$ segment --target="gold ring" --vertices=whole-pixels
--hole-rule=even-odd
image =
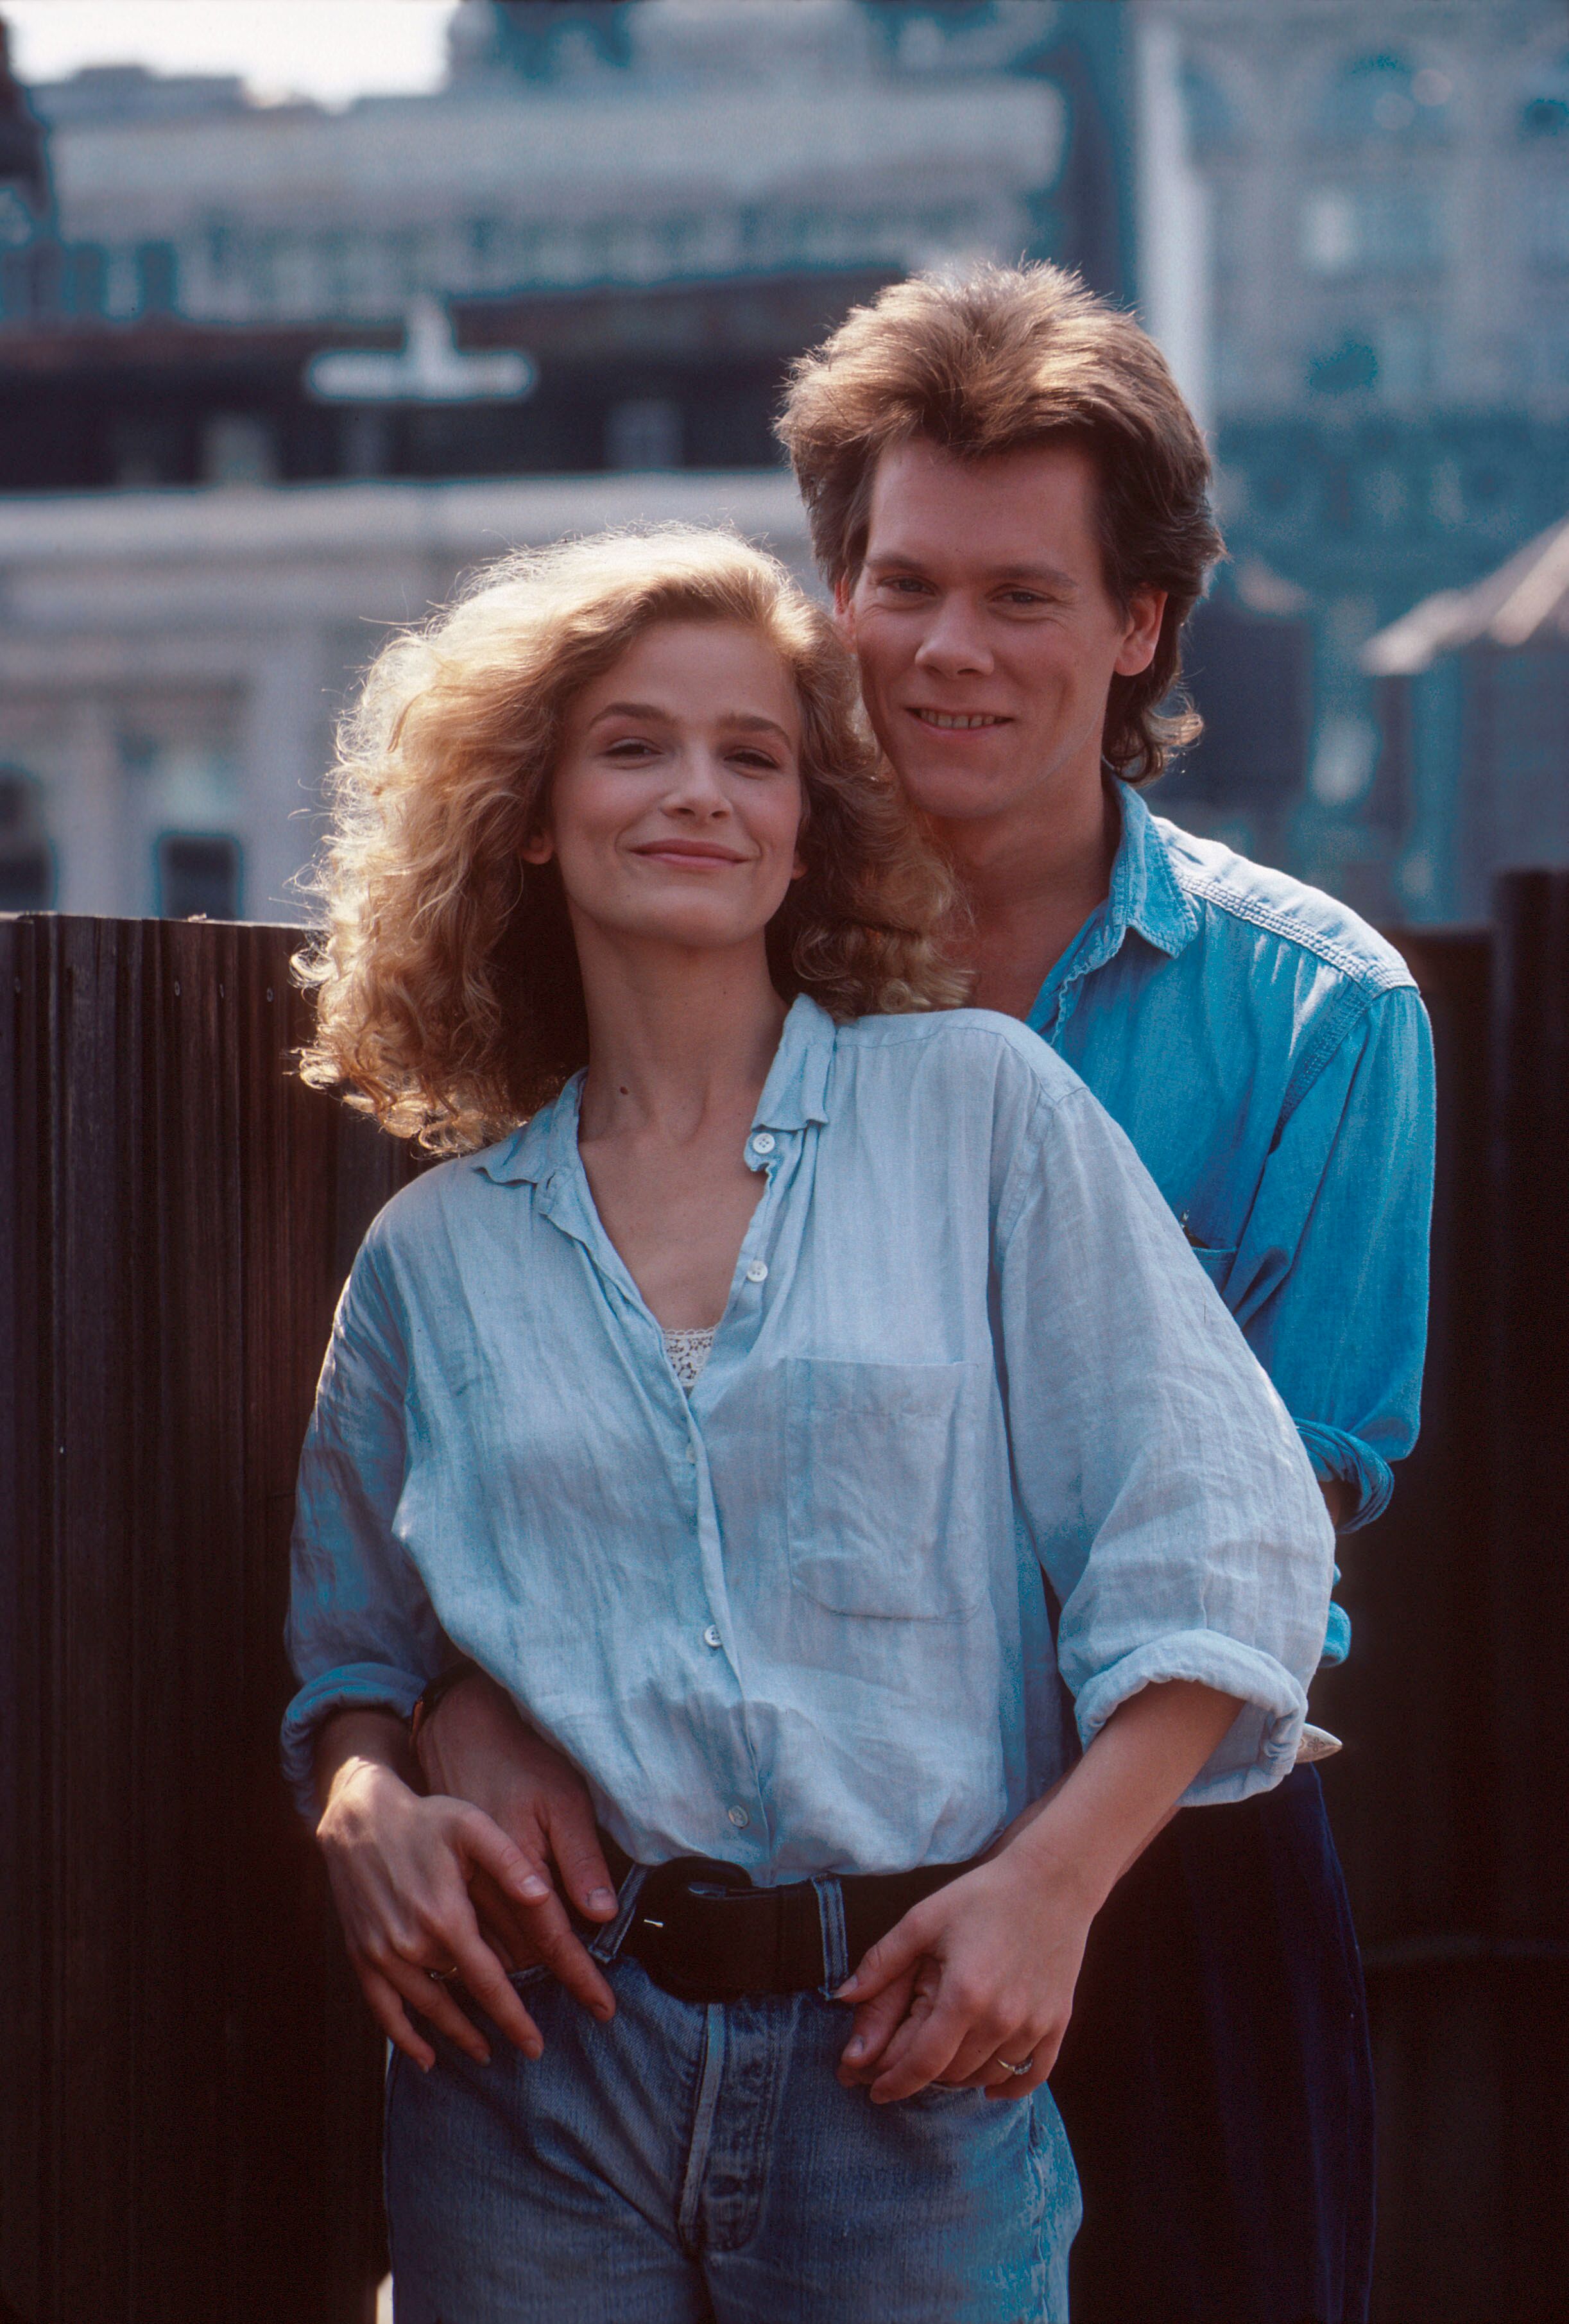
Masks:
[[[457,1975],[457,1966],[455,1962],[446,1969],[429,1969],[426,1973],[433,1981],[443,1982]]]

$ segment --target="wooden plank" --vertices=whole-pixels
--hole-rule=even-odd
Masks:
[[[287,1071],[305,1019],[287,980],[292,931],[199,924],[92,922],[41,916],[0,921],[6,1006],[0,1026],[1,1167],[0,1347],[15,1381],[3,1446],[15,1482],[0,1545],[0,1727],[13,1778],[0,1825],[0,1890],[29,1905],[0,1916],[0,2017],[8,2064],[0,2123],[0,2305],[35,2324],[199,2317],[208,2324],[356,2324],[370,2318],[381,2264],[377,2148],[381,2048],[350,1978],[313,1846],[281,1794],[276,1724],[291,1686],[281,1647],[293,1470],[347,1248],[410,1168],[409,1157]]]

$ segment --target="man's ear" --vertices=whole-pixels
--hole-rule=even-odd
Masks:
[[[834,584],[834,622],[842,643],[848,650],[854,651],[854,622],[852,583],[842,574]]]
[[[1149,668],[1156,654],[1168,599],[1167,591],[1141,586],[1130,594],[1126,634],[1114,663],[1115,673],[1125,676],[1139,675]]]

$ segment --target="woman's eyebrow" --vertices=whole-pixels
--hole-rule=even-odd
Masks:
[[[620,700],[606,706],[590,722],[590,731],[607,719],[627,717],[675,724],[678,714],[668,708],[651,704]],[[734,711],[721,714],[716,724],[739,731],[773,733],[793,748],[792,737],[778,722],[760,714]]]
[[[668,724],[674,723],[674,714],[668,709],[652,704],[627,701],[618,701],[606,706],[591,720],[590,726],[595,726],[605,720],[615,717],[628,717],[654,720]]]

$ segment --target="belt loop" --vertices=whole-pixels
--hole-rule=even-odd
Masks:
[[[633,1863],[619,1892],[617,1915],[612,1923],[601,1928],[586,1947],[591,1957],[603,1963],[614,1962],[618,1956],[633,1917],[642,1886],[648,1876],[649,1868]]]
[[[817,1898],[826,1980],[820,1989],[825,1998],[831,1998],[850,1973],[843,1889],[837,1876],[816,1877],[812,1884]]]

